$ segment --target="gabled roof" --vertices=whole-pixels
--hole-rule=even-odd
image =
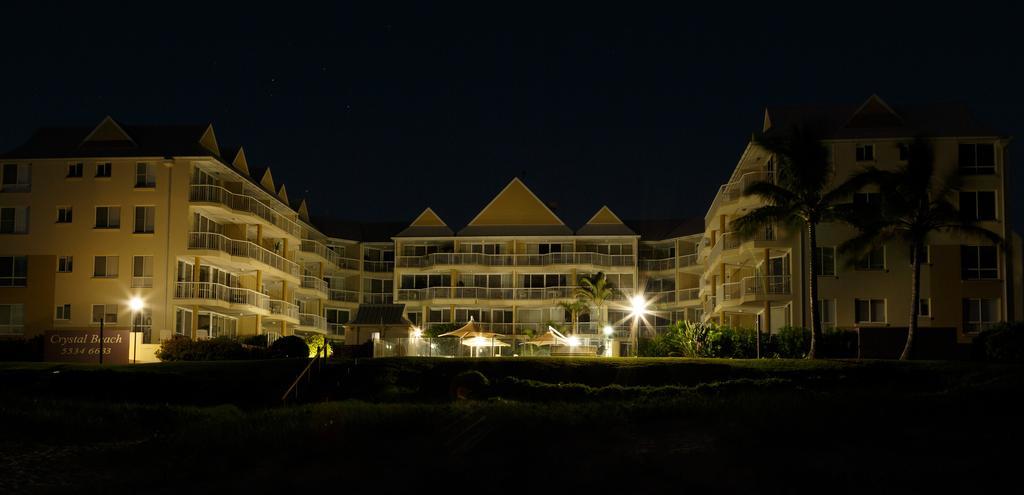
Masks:
[[[966,105],[956,104],[890,105],[875,94],[859,105],[803,105],[769,106],[765,111],[763,132],[767,137],[787,135],[795,125],[809,126],[825,139],[898,138],[921,136],[938,137],[995,137],[1004,135],[976,120]]]
[[[623,223],[620,218],[606,206],[602,206],[591,218],[584,226],[577,230],[576,234],[586,236],[606,236],[629,235],[636,235],[636,233]]]
[[[273,177],[269,166],[264,171],[262,176],[260,180],[260,184],[262,187],[273,195],[275,192],[275,186]]]
[[[277,195],[280,200],[287,205],[292,206],[288,198],[286,187],[283,183],[278,191]]]
[[[347,325],[354,326],[404,326],[413,327],[412,323],[402,315],[405,304],[359,304],[355,318]]]
[[[121,125],[116,122],[112,117],[108,115],[82,140],[82,143],[88,143],[92,142],[99,143],[126,143],[133,146],[136,144],[134,141]]]
[[[239,146],[240,147],[225,150],[223,157],[226,163],[233,167],[237,171],[248,177],[250,173],[245,153],[244,148]]]
[[[466,227],[459,231],[458,235],[467,236],[518,235],[522,236],[539,235],[572,235],[572,230],[518,178],[513,178],[469,223]]]
[[[298,207],[297,212],[300,218],[305,222],[310,223],[310,218],[307,204],[305,199],[302,199]]]
[[[25,143],[0,156],[4,158],[74,158],[97,157],[157,157],[182,156],[220,156],[200,143],[210,125],[182,125],[130,126],[120,124],[110,117],[105,117],[96,127],[46,127],[36,130]]]
[[[429,206],[405,229],[398,233],[395,237],[449,237],[454,235],[454,232]]]

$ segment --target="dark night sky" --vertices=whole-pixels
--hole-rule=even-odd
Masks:
[[[210,3],[175,11],[97,10],[94,6],[26,11],[6,7],[0,92],[0,149],[11,149],[43,125],[94,125],[107,113],[128,124],[213,122],[222,146],[243,144],[251,164],[270,165],[277,181],[287,184],[291,198],[308,197],[312,213],[367,220],[410,220],[428,204],[456,229],[474,215],[512,176],[525,174],[525,181],[571,225],[579,225],[604,202],[625,218],[704,215],[718,185],[727,179],[752,131],[758,130],[766,103],[858,103],[874,92],[893,103],[965,102],[986,122],[1010,135],[1024,136],[1021,42],[1016,13],[976,6],[936,13],[860,8],[815,19],[809,11],[753,10],[730,4],[720,11],[590,11],[513,10],[519,3],[473,11],[392,6],[389,12],[361,12],[348,7],[221,10]]]

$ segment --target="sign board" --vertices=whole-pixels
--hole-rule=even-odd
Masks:
[[[99,355],[101,351],[100,338],[100,332],[98,328],[87,330],[50,330],[45,332],[44,339],[44,361],[95,363],[99,364]],[[130,338],[128,330],[105,330],[103,334],[103,343],[102,348],[104,364],[127,364],[129,360],[129,348]]]

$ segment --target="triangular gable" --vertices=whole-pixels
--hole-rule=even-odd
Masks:
[[[772,128],[772,121],[769,110],[766,107],[764,114],[763,121],[762,132],[766,132]]]
[[[107,116],[83,139],[82,143],[91,142],[127,142],[135,144],[135,142],[122,127],[111,116]]]
[[[232,160],[231,165],[237,170],[243,173],[244,175],[249,176],[250,174],[245,154],[244,149],[240,147],[235,155]]]
[[[586,224],[605,225],[621,225],[625,223],[606,206],[603,206],[598,211]]]
[[[216,155],[220,155],[219,146],[217,142],[212,124],[207,126],[207,127],[202,136],[200,137],[199,142],[202,146]]]
[[[420,215],[414,219],[410,225],[410,227],[445,227],[448,225],[428,206]]]
[[[857,109],[843,127],[850,128],[898,127],[904,124],[902,117],[891,108],[886,102],[876,95],[872,95]]]
[[[290,205],[285,185],[282,185],[279,190],[277,195],[282,202],[290,207]]]
[[[300,203],[298,210],[299,218],[307,222],[310,222],[308,209],[307,204],[304,198]]]
[[[275,190],[275,187],[270,168],[267,167],[260,181],[260,185],[264,187],[266,190],[271,192]]]
[[[565,226],[564,222],[556,215],[518,178],[514,178],[511,182],[502,189],[473,219],[468,225],[469,227],[490,226]]]

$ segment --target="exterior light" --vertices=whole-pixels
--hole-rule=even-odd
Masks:
[[[417,338],[417,339],[422,337],[422,329],[419,327],[413,327],[412,336],[413,338]]]
[[[614,328],[610,325],[605,325],[603,328],[603,332],[606,337],[611,337],[614,332]]]
[[[639,295],[635,295],[630,298],[630,300],[632,311],[632,316],[637,316],[645,314],[647,309],[648,303],[643,296]]]
[[[578,337],[574,336],[571,336],[566,339],[567,340],[567,344],[571,347],[576,347],[580,345],[580,341]]]
[[[136,296],[130,299],[128,304],[131,311],[138,311],[142,309],[144,304],[141,298]]]

